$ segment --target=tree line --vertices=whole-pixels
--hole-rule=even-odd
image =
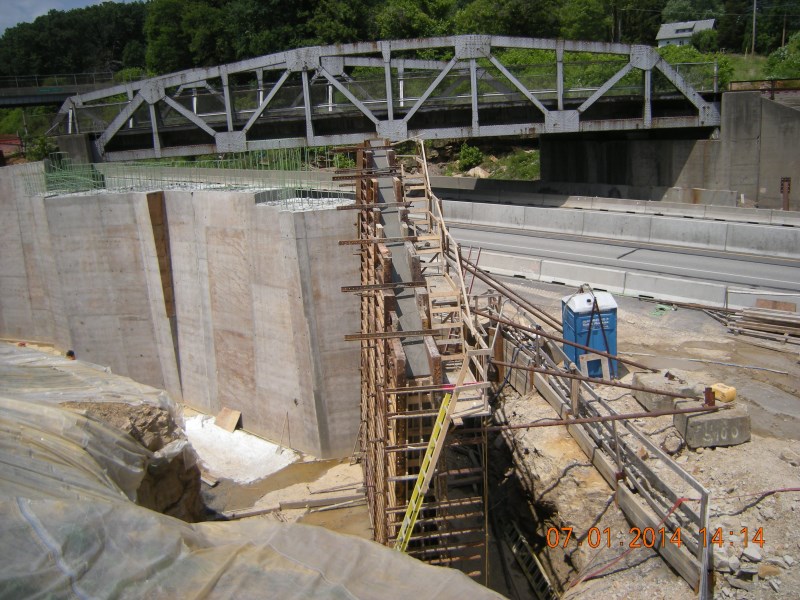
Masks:
[[[150,0],[123,4],[111,2],[65,11],[52,10],[31,23],[22,23],[6,30],[0,39],[0,75],[50,74],[138,69],[157,74],[193,67],[220,64],[303,46],[383,39],[396,39],[472,33],[653,44],[661,22],[717,18],[717,30],[700,38],[704,51],[726,50],[739,53],[752,46],[752,0]],[[783,46],[800,27],[800,0],[756,0],[756,51],[765,55]]]

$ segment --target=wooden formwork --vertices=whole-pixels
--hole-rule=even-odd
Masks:
[[[393,546],[408,505],[447,384],[452,383],[465,361],[473,361],[478,368],[470,368],[468,381],[476,390],[458,390],[456,413],[410,538],[408,553],[424,561],[459,568],[485,584],[487,555],[486,498],[486,419],[489,414],[485,388],[476,385],[485,379],[486,353],[468,344],[465,338],[465,293],[460,269],[448,263],[444,250],[447,244],[441,214],[435,214],[434,202],[426,176],[409,177],[396,163],[390,150],[365,146],[358,153],[355,181],[358,241],[346,242],[360,245],[361,285],[347,290],[360,293],[361,321],[361,338],[361,418],[360,453],[375,541]],[[428,368],[424,376],[409,376],[408,363],[397,295],[413,287],[420,326],[414,337],[424,348]],[[410,265],[410,276],[399,281],[393,262],[401,260]],[[393,215],[401,224],[384,222],[385,207],[400,207]],[[374,152],[386,153],[388,166],[375,164]],[[389,187],[383,179],[383,197],[376,171],[393,178]],[[459,433],[466,422],[470,432]]]

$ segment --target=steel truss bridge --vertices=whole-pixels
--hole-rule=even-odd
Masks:
[[[714,103],[716,85],[713,65],[697,65],[679,72],[649,46],[494,36],[468,35],[422,39],[385,41],[302,48],[215,67],[193,69],[71,96],[61,107],[53,132],[64,134],[87,133],[93,137],[99,157],[106,161],[235,152],[282,147],[352,144],[368,139],[402,140],[416,137],[430,139],[500,136],[532,136],[537,134],[717,127],[720,122],[719,104]]]

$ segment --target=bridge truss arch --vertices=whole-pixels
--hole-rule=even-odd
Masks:
[[[414,137],[433,139],[672,128],[717,127],[720,122],[719,107],[710,96],[713,67],[705,66],[705,83],[673,67],[650,46],[495,36],[469,35],[407,40],[397,40],[302,48],[209,68],[192,69],[73,96],[62,105],[54,130],[60,133],[90,133],[100,157],[108,161],[233,152],[273,148],[357,143],[370,138],[397,141]]]

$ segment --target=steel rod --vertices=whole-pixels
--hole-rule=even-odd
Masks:
[[[500,366],[533,372],[553,376],[582,381],[595,384],[612,386],[620,388],[653,393],[675,398],[685,398],[699,400],[697,397],[688,395],[675,393],[647,387],[621,383],[616,381],[597,378],[588,377],[581,374],[576,374],[537,367],[533,367],[500,361],[491,360],[490,363]]]
[[[547,333],[540,329],[531,328],[477,309],[472,313],[484,317],[507,326],[531,333],[539,336],[602,356],[648,371],[655,372],[656,370],[643,364],[602,351],[574,342],[572,342],[554,334]]]
[[[502,283],[480,269],[477,265],[462,257],[461,260],[463,266],[471,273],[486,283],[501,291],[509,298],[514,301],[530,313],[538,317],[543,321],[558,331],[562,331],[562,327],[557,320],[539,308],[535,306]]]
[[[385,238],[376,238],[352,240],[340,240],[337,244],[341,246],[350,245],[365,245],[389,243],[402,242],[410,241],[414,242],[418,241],[416,236],[405,236],[407,237]]]
[[[422,337],[431,335],[435,335],[439,332],[434,329],[425,329],[423,330],[399,331],[391,331],[370,333],[346,334],[344,340],[349,341],[374,340],[378,340],[413,337]]]
[[[531,423],[510,425],[496,425],[484,427],[486,431],[498,431],[558,426],[563,426],[628,420],[640,418],[652,418],[682,414],[702,413],[728,409],[724,406],[717,405],[713,407],[706,406],[684,409],[676,409],[660,411],[631,413],[610,415],[603,415],[595,417],[585,417],[570,419],[558,419],[539,421]],[[477,432],[483,429],[477,428],[460,430],[461,433]]]

